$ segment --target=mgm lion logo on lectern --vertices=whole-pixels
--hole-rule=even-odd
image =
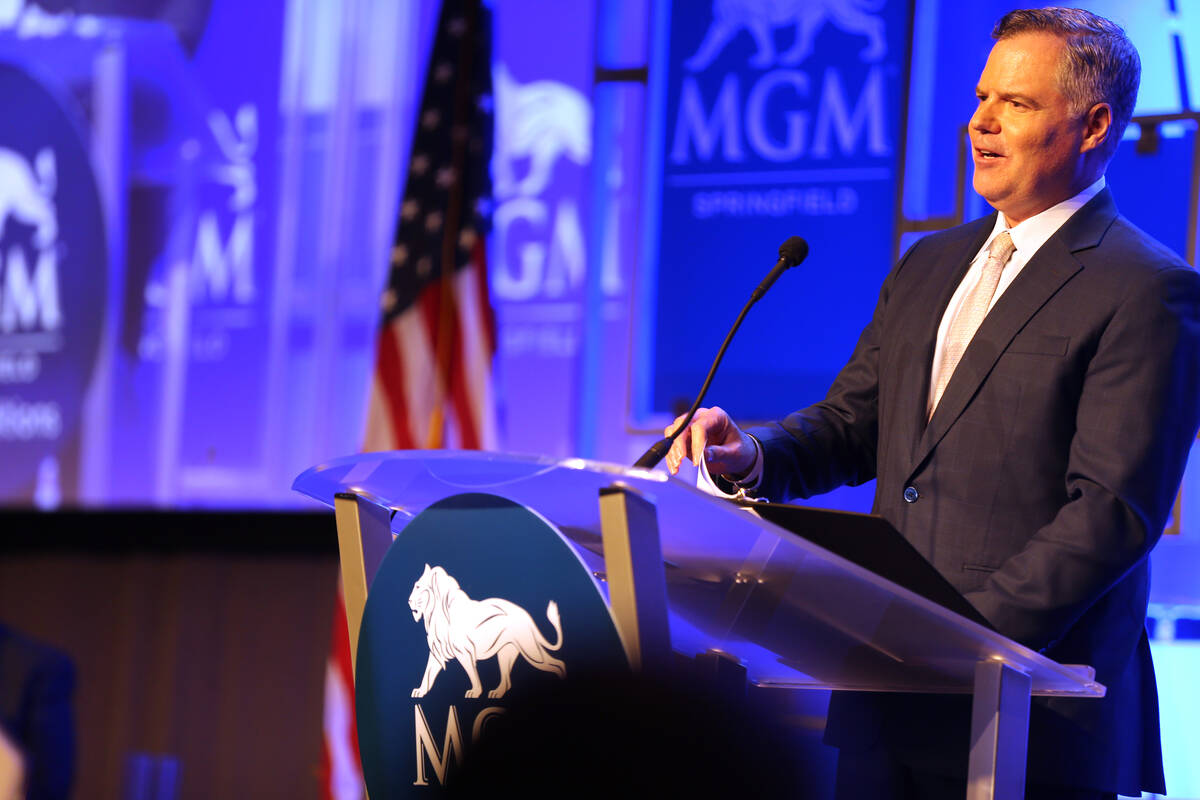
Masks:
[[[551,599],[545,613],[556,633],[557,641],[552,644],[541,633],[529,613],[515,603],[499,598],[472,600],[460,587],[457,581],[440,566],[431,567],[426,562],[423,574],[414,584],[408,603],[415,621],[424,621],[430,654],[420,686],[412,691],[412,698],[424,697],[430,690],[436,678],[450,659],[457,659],[469,677],[471,685],[465,694],[467,698],[479,698],[483,692],[476,663],[496,656],[500,671],[500,684],[488,693],[488,698],[501,698],[511,687],[511,672],[519,654],[534,668],[565,677],[565,663],[549,654],[562,648],[563,636],[557,604]]]

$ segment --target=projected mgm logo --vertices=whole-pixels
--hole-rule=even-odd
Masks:
[[[199,304],[240,306],[252,305],[257,296],[254,272],[254,228],[258,187],[254,160],[258,143],[258,119],[256,106],[243,103],[231,117],[218,109],[208,114],[209,129],[224,159],[211,171],[212,184],[226,195],[223,210],[220,206],[204,208],[197,221],[191,269],[191,292],[193,301]]]
[[[680,83],[668,152],[669,163],[680,166],[717,162],[739,164],[757,159],[776,164],[804,159],[819,162],[889,156],[892,150],[887,135],[887,65],[881,61],[888,52],[884,20],[875,14],[886,4],[881,0],[713,0],[713,19],[692,55],[683,62],[687,72]],[[845,63],[833,63],[819,46],[822,35],[832,32],[840,40],[860,39],[865,45]],[[790,47],[779,53],[777,41],[789,43]],[[754,49],[745,57],[747,37]],[[836,53],[851,52],[840,46]]]
[[[494,190],[497,206],[493,218],[498,261],[491,277],[497,298],[506,301],[558,301],[578,295],[586,277],[586,244],[582,217],[573,184],[582,188],[583,169],[592,157],[592,111],[589,101],[576,87],[550,80],[518,81],[503,63],[495,65],[496,142],[493,160]],[[602,266],[601,285],[609,295],[620,290],[620,275]]]
[[[89,154],[89,141],[74,103],[16,66],[0,63],[0,99],[6,108],[20,110],[0,117],[0,449],[5,467],[0,472],[0,497],[11,502],[33,500],[53,506],[61,496],[57,479],[60,469],[75,476],[80,448],[71,448],[81,431],[85,393],[97,364],[109,302],[108,243],[103,213]]]
[[[55,155],[50,148],[41,149],[31,162],[19,153],[0,146],[0,342],[24,345],[0,349],[0,384],[29,383],[37,378],[40,370],[38,352],[59,350],[63,316],[60,300],[58,252],[58,223],[54,197],[56,188]]]

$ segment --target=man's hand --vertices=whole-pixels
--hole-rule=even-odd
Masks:
[[[698,458],[702,456],[707,463],[710,474],[733,476],[746,475],[753,468],[756,456],[756,448],[752,439],[738,427],[721,408],[699,409],[689,425],[674,441],[666,457],[669,471],[676,475],[683,459],[687,458],[698,465]],[[664,431],[665,437],[683,420],[680,415]]]

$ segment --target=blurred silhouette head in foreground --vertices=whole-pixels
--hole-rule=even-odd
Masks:
[[[792,735],[775,723],[750,716],[742,702],[726,702],[709,685],[677,677],[669,682],[636,677],[577,678],[537,692],[514,697],[509,710],[489,721],[460,771],[447,782],[448,797],[478,797],[502,789],[568,792],[566,796],[611,798],[687,796],[776,797],[802,798],[812,796],[803,786],[808,767],[791,743]]]

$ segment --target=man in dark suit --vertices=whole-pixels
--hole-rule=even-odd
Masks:
[[[1167,520],[1200,417],[1200,277],[1176,256],[1119,216],[1103,175],[1132,112],[1140,73],[1138,54],[1118,26],[1082,10],[1045,9],[1009,13],[992,31],[996,42],[977,85],[978,107],[970,122],[975,188],[999,213],[918,241],[886,279],[873,318],[825,399],[768,427],[742,432],[721,409],[705,409],[667,455],[673,472],[683,458],[705,457],[709,468],[771,498],[802,497],[877,478],[875,506],[1000,632],[1062,663],[1091,664],[1108,691],[1104,700],[1037,699],[1031,707],[1027,797],[1099,798],[1164,790],[1153,670],[1144,624],[1149,582],[1147,556]],[[963,797],[970,704],[960,697],[834,695],[825,739],[840,748],[838,797]]]
[[[0,733],[22,754],[24,787],[20,796],[29,800],[62,800],[70,796],[74,768],[75,740],[72,706],[76,672],[71,660],[65,653],[0,624]]]

